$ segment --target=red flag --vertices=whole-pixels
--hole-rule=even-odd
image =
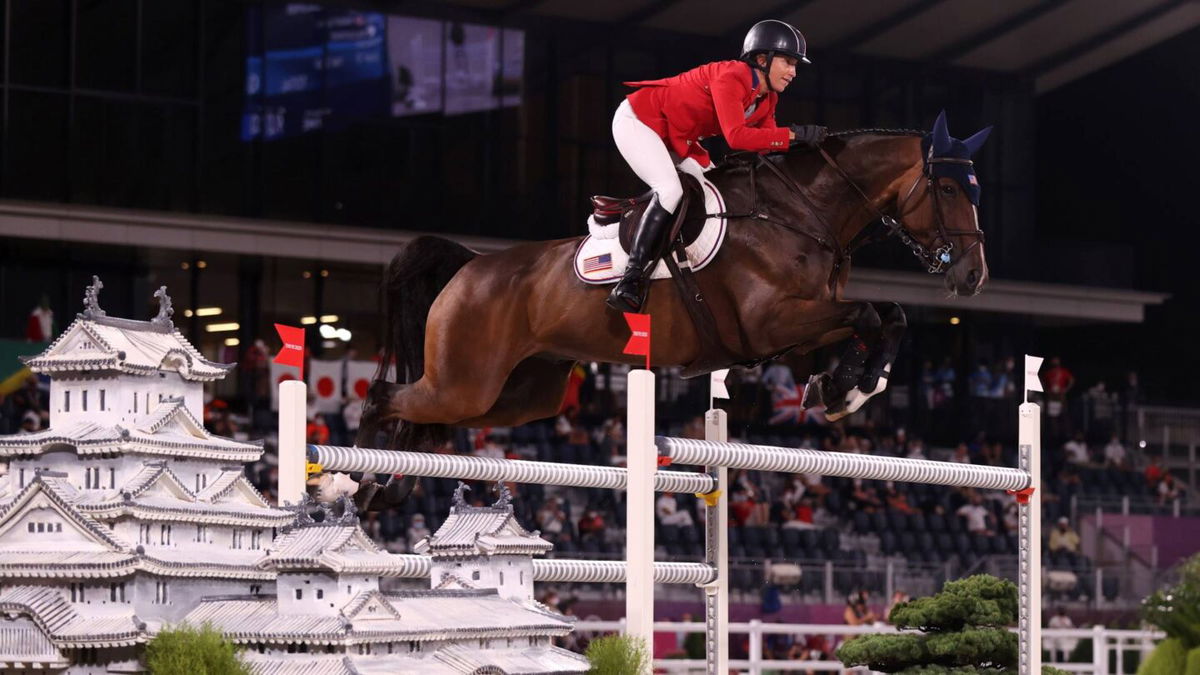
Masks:
[[[646,369],[650,370],[651,326],[651,316],[647,314],[630,313],[626,312],[624,316],[632,334],[622,353],[634,355],[646,355]]]
[[[282,347],[274,360],[277,364],[296,367],[300,369],[299,379],[303,381],[305,332],[303,328],[293,327],[276,323],[275,327],[283,343]]]

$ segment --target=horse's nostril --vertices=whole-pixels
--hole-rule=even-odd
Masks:
[[[979,276],[978,271],[973,269],[968,272],[966,280],[969,286],[973,286],[978,282]]]

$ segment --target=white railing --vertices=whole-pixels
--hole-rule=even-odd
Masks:
[[[1125,672],[1126,651],[1137,651],[1143,661],[1164,635],[1159,631],[1113,629],[1097,626],[1092,628],[1042,628],[1043,648],[1050,652],[1050,658],[1043,663],[1068,672],[1096,675],[1107,675],[1114,666],[1116,674]],[[835,624],[795,624],[767,623],[756,619],[748,622],[730,622],[729,633],[748,635],[748,659],[729,659],[729,666],[741,675],[762,675],[779,670],[790,671],[809,670],[820,672],[871,673],[867,668],[847,668],[839,661],[812,661],[763,659],[764,637],[770,635],[792,635],[802,639],[812,635],[827,636],[829,647],[834,648],[848,636],[901,632],[890,626],[851,626]],[[1092,663],[1068,663],[1057,659],[1056,649],[1084,640],[1105,646],[1101,649],[1092,648]],[[655,659],[653,663],[656,672],[675,673],[703,673],[706,666],[703,659]],[[624,631],[625,620],[579,620],[575,627],[576,634],[606,634]],[[656,633],[704,634],[704,624],[699,622],[673,622],[655,621],[652,627]]]

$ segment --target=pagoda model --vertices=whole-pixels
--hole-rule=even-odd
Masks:
[[[83,313],[41,354],[24,360],[30,370],[50,377],[50,428],[34,433],[0,438],[0,587],[0,672],[143,673],[142,648],[161,628],[178,623],[211,623],[249,650],[245,658],[256,673],[519,673],[586,672],[585,658],[550,646],[550,639],[570,633],[572,623],[532,601],[531,585],[519,596],[488,585],[494,576],[441,584],[442,590],[382,593],[379,578],[412,576],[411,561],[383,552],[362,532],[352,508],[335,513],[327,506],[272,507],[244,476],[243,465],[262,458],[262,442],[244,442],[213,435],[202,426],[203,385],[223,378],[234,366],[207,361],[175,328],[165,287],[156,292],[160,310],[150,322],[108,317],[99,305],[100,281],[96,277],[85,293]],[[524,565],[518,584],[528,583],[531,559],[506,553],[493,557],[504,565]],[[527,550],[542,552],[550,545],[528,532]]]

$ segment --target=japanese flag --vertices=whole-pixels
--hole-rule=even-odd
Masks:
[[[276,363],[273,359],[269,364],[269,375],[271,379],[271,384],[270,388],[271,396],[271,407],[272,411],[278,411],[278,405],[279,385],[285,381],[297,379],[297,369],[293,366]]]
[[[370,386],[374,379],[378,364],[371,361],[350,361],[347,368],[347,376],[346,391],[349,398],[360,400],[365,398]]]
[[[322,361],[310,359],[308,378],[310,390],[315,410],[324,413],[339,412],[341,408],[342,376],[342,361]]]

